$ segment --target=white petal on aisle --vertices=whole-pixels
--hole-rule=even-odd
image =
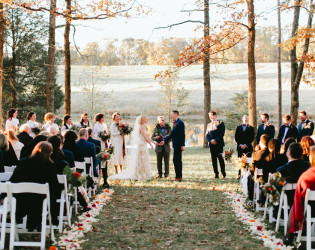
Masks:
[[[63,235],[59,238],[58,246],[63,249],[81,249],[81,244],[89,240],[84,239],[85,234],[93,230],[92,224],[98,221],[97,217],[100,213],[108,201],[112,199],[111,196],[115,191],[112,189],[105,189],[102,194],[96,195],[95,199],[91,201],[88,205],[91,209],[90,211],[84,213],[78,217],[78,221],[73,223],[70,230],[65,230]]]
[[[255,218],[254,213],[248,211],[244,206],[247,198],[243,195],[234,191],[226,192],[224,194],[228,197],[230,205],[231,205],[236,216],[240,221],[250,229],[251,233],[264,242],[264,246],[273,249],[282,249],[280,250],[294,249],[291,247],[286,247],[281,239],[276,238],[274,231],[266,230],[267,226],[261,218]]]

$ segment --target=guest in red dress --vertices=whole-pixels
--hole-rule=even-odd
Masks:
[[[288,240],[290,239],[288,238],[292,238],[292,234],[297,231],[300,230],[303,225],[304,219],[304,201],[307,189],[314,190],[315,190],[315,146],[312,146],[310,150],[310,163],[311,167],[301,175],[297,183],[297,186],[294,197],[294,202],[290,215],[291,219],[291,223],[289,220],[288,226],[290,235],[285,239]]]

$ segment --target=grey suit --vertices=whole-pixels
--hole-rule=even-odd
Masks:
[[[162,146],[156,146],[155,150],[157,157],[157,167],[159,175],[161,178],[163,175],[163,157],[164,159],[165,169],[164,176],[167,177],[169,176],[169,164],[171,148],[170,147],[170,142],[166,143]],[[162,141],[162,138],[156,139],[157,136],[165,137],[166,136],[171,132],[166,129],[162,128],[158,126],[154,129],[153,133],[152,137],[151,137],[153,141],[155,141],[159,143]]]

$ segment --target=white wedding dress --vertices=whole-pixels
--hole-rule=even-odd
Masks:
[[[138,116],[136,120],[131,140],[131,147],[128,151],[127,160],[128,160],[127,169],[118,174],[113,175],[108,178],[110,179],[125,179],[142,181],[146,181],[151,179],[151,171],[149,154],[146,141],[144,137],[140,132],[140,126],[140,116]]]

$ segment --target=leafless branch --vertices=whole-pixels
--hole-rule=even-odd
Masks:
[[[177,23],[162,27],[157,27],[153,29],[171,29],[172,27],[188,23],[195,23],[204,24],[204,22],[196,20],[188,20],[181,22]]]

